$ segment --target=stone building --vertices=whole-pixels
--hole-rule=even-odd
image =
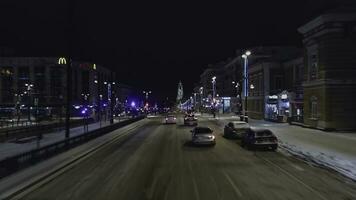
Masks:
[[[301,53],[300,49],[295,47],[271,46],[266,47],[256,47],[251,49],[252,54],[249,56],[248,75],[248,86],[249,94],[247,98],[247,109],[249,118],[273,120],[274,121],[287,121],[287,119],[290,115],[290,111],[289,107],[291,98],[291,93],[295,90],[293,77],[297,77],[293,74],[296,72],[295,65],[285,63],[295,63],[302,60],[301,59],[297,59]]]
[[[356,9],[342,8],[326,12],[326,13],[312,20],[297,30],[303,35],[305,68],[305,80],[303,84],[304,94],[304,121],[305,125],[323,129],[336,129],[345,130],[356,129],[356,108],[355,104],[356,100],[356,43]]]

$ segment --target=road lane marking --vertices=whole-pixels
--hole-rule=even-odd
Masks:
[[[199,200],[200,198],[197,185],[195,178],[193,175],[194,174],[192,168],[191,163],[192,162],[188,161],[189,168],[192,175],[192,180],[193,184],[194,192],[196,198],[195,199]]]
[[[290,177],[294,180],[301,184],[302,185],[310,191],[317,195],[320,199],[327,200],[329,200],[320,193],[314,189],[310,186],[305,183],[298,178],[282,168],[276,164],[269,160],[261,157],[257,155],[255,156],[257,157],[264,161],[280,170],[281,172]]]
[[[237,196],[242,197],[242,193],[241,192],[232,180],[228,174],[224,171],[223,172],[224,176],[226,177],[228,181],[231,185],[234,191],[237,195]]]

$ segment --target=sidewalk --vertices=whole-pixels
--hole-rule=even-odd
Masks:
[[[290,125],[286,123],[277,123],[261,120],[257,120],[249,119],[249,124],[253,127],[267,128],[273,131],[277,136],[279,140],[279,144],[281,148],[289,153],[312,163],[336,170],[344,175],[356,180],[356,133],[348,132],[327,132],[315,129],[305,128],[298,126]],[[239,120],[239,116],[226,115],[220,116],[215,119],[210,116],[206,115],[209,120],[215,120],[219,125],[222,128],[228,121]]]
[[[12,156],[35,149],[39,147],[51,144],[61,140],[65,139],[65,130],[55,132],[46,134],[45,133],[39,143],[36,137],[31,137],[27,138],[27,141],[23,143],[16,143],[10,142],[0,143],[0,160],[2,160],[8,157]],[[84,126],[78,126],[80,127],[71,128],[70,131],[70,137],[73,137],[85,133],[84,130]],[[100,124],[98,121],[97,123],[93,123],[88,125],[88,131],[91,131],[100,128]],[[110,121],[102,121],[101,124],[102,127],[110,125]],[[116,118],[114,122],[115,123],[119,122]],[[120,119],[120,121],[126,120],[124,119]]]

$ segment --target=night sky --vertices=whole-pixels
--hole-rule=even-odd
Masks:
[[[117,1],[69,0],[71,1],[45,0],[28,1],[1,0],[0,7],[1,30],[0,47],[8,47],[14,49],[16,55],[33,56],[54,56],[66,54],[69,42],[74,58],[81,60],[86,60],[100,63],[116,72],[118,76],[118,81],[132,85],[143,90],[151,89],[156,96],[175,98],[178,80],[182,80],[186,95],[190,95],[193,84],[199,81],[199,76],[206,66],[226,59],[235,56],[236,49],[243,49],[259,45],[290,45],[301,46],[301,37],[297,32],[297,28],[319,13],[325,7],[332,8],[334,1],[316,0],[231,1],[210,3],[205,1],[197,2],[170,1],[155,3],[151,1],[124,3]]]

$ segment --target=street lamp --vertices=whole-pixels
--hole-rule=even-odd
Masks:
[[[244,74],[243,79],[244,77],[244,88],[245,104],[245,111],[244,113],[245,117],[245,121],[248,122],[247,113],[248,115],[247,110],[247,105],[248,89],[248,74],[247,70],[248,64],[248,56],[252,55],[251,54],[251,51],[246,51],[242,56],[243,59],[244,57]]]
[[[215,98],[216,88],[216,76],[212,77],[212,83],[213,89],[212,87],[213,91],[213,98]]]
[[[194,109],[196,109],[196,99],[197,93],[193,93],[194,95]]]
[[[33,90],[34,85],[32,84],[26,83],[25,86],[26,86],[26,90],[25,94],[27,94],[28,100],[28,109],[27,107],[28,113],[28,121],[31,122],[31,113],[30,109],[31,103],[31,93],[30,95],[32,88]]]
[[[146,102],[148,100],[149,94],[153,93],[151,92],[153,91],[143,91],[144,95],[145,93]]]
[[[117,84],[114,82],[106,82],[105,80],[104,85],[107,85],[108,95],[108,100],[110,104],[110,124],[113,124],[114,121],[113,116],[113,105],[112,98],[113,98],[112,94],[113,94],[111,86]]]

